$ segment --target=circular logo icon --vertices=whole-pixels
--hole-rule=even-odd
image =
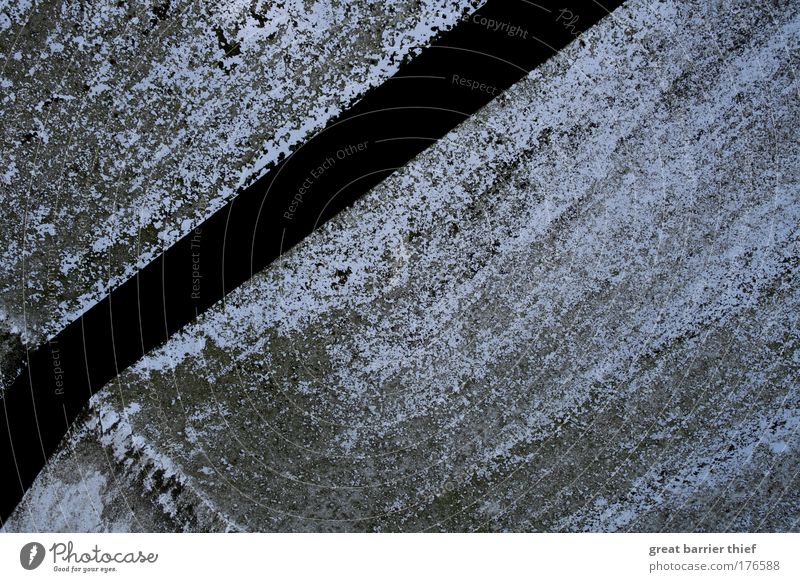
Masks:
[[[45,549],[43,545],[37,542],[30,542],[23,546],[20,552],[20,562],[23,568],[27,570],[32,570],[41,565],[45,557]]]

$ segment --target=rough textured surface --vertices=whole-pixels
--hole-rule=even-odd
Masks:
[[[48,528],[56,510],[36,499],[62,499],[69,508],[97,506],[90,529],[135,528],[138,510],[165,529],[551,531],[798,530],[800,455],[800,347],[798,82],[800,3],[733,2],[723,11],[707,1],[631,1],[358,203],[106,388],[94,401],[92,413],[26,498],[6,529]],[[90,475],[84,493],[74,487],[75,464]],[[127,518],[120,509],[133,488],[140,493]],[[72,460],[70,448],[99,451]],[[66,529],[86,527],[79,514]]]
[[[331,119],[366,90],[394,74],[402,60],[426,44],[436,34],[451,27],[463,13],[481,2],[467,0],[315,1],[236,0],[217,3],[159,0],[130,3],[113,0],[28,2],[0,1],[0,52],[3,56],[0,102],[3,129],[0,147],[0,179],[5,207],[0,221],[0,326],[34,345],[61,329],[117,284],[224,204],[235,191]]]

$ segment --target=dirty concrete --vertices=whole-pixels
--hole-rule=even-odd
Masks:
[[[247,284],[105,388],[5,528],[76,530],[458,531],[797,531],[800,512],[800,415],[799,144],[797,137],[800,3],[727,2],[633,0],[613,14]]]
[[[170,0],[154,0],[132,3],[105,0],[28,2],[20,0],[0,3],[0,52],[3,56],[0,101],[3,130],[0,146],[0,182],[5,206],[0,220],[0,327],[33,347],[57,332],[114,287],[228,201],[235,193],[370,89],[379,84],[434,37],[480,3],[466,0],[273,2],[245,0],[213,4]]]

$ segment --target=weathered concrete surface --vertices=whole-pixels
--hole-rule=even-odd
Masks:
[[[285,530],[549,530],[797,530],[800,505],[797,482],[800,465],[800,347],[798,82],[800,3],[733,2],[721,11],[711,2],[634,0],[625,6],[324,228],[104,390],[87,419],[23,502],[6,530],[139,528]],[[92,477],[86,488],[76,486],[75,467]],[[59,505],[76,517],[57,522]],[[124,505],[133,490],[140,492],[129,512]]]
[[[44,2],[0,1],[0,117],[4,124],[0,146],[0,185],[4,209],[0,221],[0,328],[34,346],[55,333],[155,255],[225,203],[235,190],[326,123],[368,89],[394,74],[401,62],[478,3],[470,0],[304,1],[235,0],[218,3],[159,0],[138,2],[53,0]]]

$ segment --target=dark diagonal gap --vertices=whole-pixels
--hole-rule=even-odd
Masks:
[[[622,1],[587,2],[583,0],[491,0],[414,58],[381,86],[369,91],[361,100],[200,225],[45,344],[28,353],[28,367],[3,394],[4,430],[0,430],[0,467],[3,491],[0,497],[0,520],[5,520],[15,508],[90,397],[120,373],[276,259],[392,173],[422,151],[558,51],[617,6]]]

